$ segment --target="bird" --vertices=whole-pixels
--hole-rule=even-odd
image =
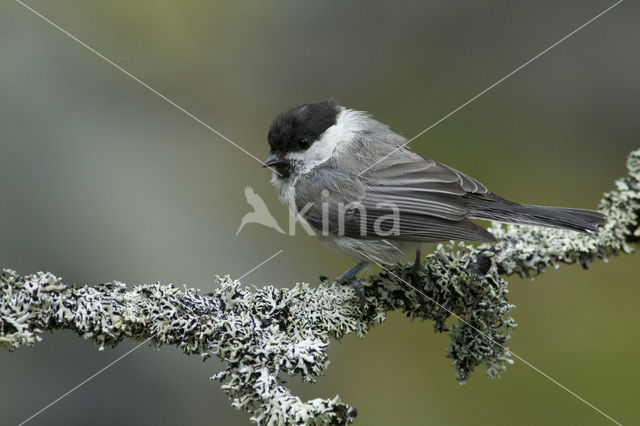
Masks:
[[[602,213],[591,210],[521,204],[507,200],[488,190],[483,184],[459,171],[413,151],[407,145],[407,140],[365,112],[345,107],[333,100],[301,104],[278,114],[270,125],[267,139],[271,153],[262,165],[272,169],[271,181],[277,190],[281,201],[298,214],[304,224],[311,227],[327,247],[359,262],[335,280],[341,283],[351,282],[360,295],[362,306],[363,289],[358,287],[356,274],[374,262],[381,266],[399,261],[412,249],[416,249],[416,265],[420,255],[419,247],[425,243],[454,240],[481,242],[495,241],[494,235],[470,219],[478,219],[565,229],[596,235],[606,219]]]
[[[252,187],[248,186],[244,190],[247,203],[253,207],[254,211],[245,214],[241,220],[241,223],[235,235],[237,236],[245,225],[248,223],[257,223],[270,228],[274,229],[280,233],[285,233],[271,214],[266,204],[258,194],[254,191]]]

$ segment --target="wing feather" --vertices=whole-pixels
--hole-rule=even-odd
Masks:
[[[383,236],[390,240],[425,242],[449,240],[489,241],[495,239],[489,232],[467,219],[469,210],[463,196],[470,193],[488,197],[493,195],[480,183],[457,171],[428,158],[405,150],[405,155],[371,169],[360,177],[340,167],[338,162],[331,160],[301,177],[296,186],[296,207],[304,213],[305,218],[315,229],[322,230],[323,211],[328,213],[328,223],[324,226],[331,232],[355,238],[380,238],[379,231],[388,232],[395,226],[393,234]],[[344,210],[349,203],[354,204],[351,209]],[[321,199],[321,203],[309,204]]]

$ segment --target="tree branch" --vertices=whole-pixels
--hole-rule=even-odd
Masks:
[[[633,251],[640,240],[640,149],[630,153],[627,163],[629,175],[617,181],[615,189],[605,195],[598,208],[609,218],[598,237],[551,229],[493,224],[490,230],[500,240],[494,245],[442,244],[427,256],[417,278],[412,273],[412,264],[398,265],[364,281],[366,304],[361,312],[356,294],[350,287],[323,282],[315,288],[303,283],[289,289],[267,286],[250,290],[228,277],[218,277],[218,287],[213,293],[202,294],[199,290],[158,284],[140,285],[129,291],[121,281],[81,288],[70,286],[51,273],[22,275],[5,268],[0,277],[0,345],[10,350],[37,343],[45,330],[69,329],[92,341],[101,349],[106,345],[116,345],[125,338],[141,342],[149,338],[154,346],[176,345],[187,354],[197,354],[204,358],[216,355],[227,364],[225,370],[213,376],[231,398],[233,407],[247,411],[254,422],[262,424],[329,423],[348,423],[356,417],[356,410],[338,398],[303,401],[289,390],[277,376],[282,371],[311,383],[328,368],[328,343],[351,332],[363,337],[370,327],[383,321],[390,310],[401,309],[410,317],[433,320],[435,331],[449,333],[451,341],[448,351],[458,380],[464,383],[477,365],[485,364],[487,376],[496,377],[511,360],[505,344],[516,324],[508,313],[515,307],[507,302],[507,282],[501,277],[513,274],[530,278],[561,263],[577,263],[587,268],[593,260]]]

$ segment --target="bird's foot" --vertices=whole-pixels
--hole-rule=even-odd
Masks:
[[[424,296],[421,289],[423,286],[421,274],[422,268],[421,250],[417,248],[416,253],[416,257],[412,268],[410,273],[410,277],[413,285],[420,295],[420,298],[424,300]]]
[[[356,293],[357,296],[359,300],[359,307],[361,311],[363,311],[366,303],[365,292],[364,286],[361,284],[359,280],[355,279],[353,279],[350,284]]]
[[[357,273],[367,266],[369,264],[366,262],[360,262],[335,279],[337,283],[344,284],[350,284],[354,290],[359,300],[359,305],[361,310],[363,310],[366,302],[364,286],[356,278]]]
[[[419,278],[419,272],[421,271],[422,267],[421,255],[421,251],[420,249],[416,249],[416,255],[411,272],[411,277],[414,282],[415,283]]]

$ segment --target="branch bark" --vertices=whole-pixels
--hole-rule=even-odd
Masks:
[[[197,354],[204,358],[216,356],[226,363],[226,369],[212,377],[221,382],[234,407],[247,411],[258,424],[349,423],[356,417],[356,409],[336,398],[303,401],[286,387],[277,376],[281,371],[311,383],[328,368],[327,349],[331,339],[338,339],[351,332],[363,337],[371,326],[383,321],[390,310],[401,309],[410,317],[433,320],[435,331],[449,333],[451,340],[447,356],[452,360],[457,380],[464,382],[478,365],[485,364],[487,376],[496,377],[512,361],[506,343],[516,325],[508,313],[515,307],[508,303],[506,276],[533,277],[549,267],[577,263],[587,268],[592,261],[623,253],[631,253],[640,240],[640,149],[630,153],[627,161],[628,175],[616,181],[614,190],[604,195],[599,207],[609,220],[597,237],[560,230],[520,226],[493,224],[490,230],[500,240],[495,244],[472,245],[461,243],[442,244],[426,257],[417,277],[412,274],[412,264],[397,265],[364,281],[366,300],[364,310],[360,310],[358,298],[350,287],[324,282],[315,287],[303,283],[289,289],[270,286],[248,289],[228,277],[218,277],[218,287],[214,292],[205,294],[196,289],[157,284],[139,285],[128,291],[124,283],[116,281],[95,286],[73,287],[51,273],[20,274],[5,268],[0,277],[0,346],[10,350],[37,343],[45,330],[69,329],[94,342],[100,349],[127,339],[143,342],[148,338],[153,346],[176,345],[187,354]]]

